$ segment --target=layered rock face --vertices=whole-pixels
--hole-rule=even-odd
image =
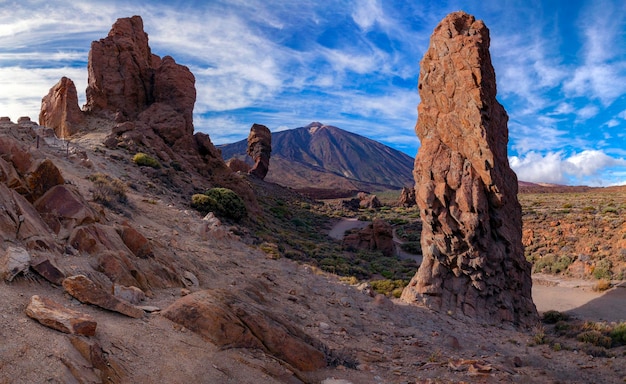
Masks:
[[[77,132],[80,126],[84,121],[83,113],[80,109],[78,102],[77,90],[72,80],[66,77],[62,77],[60,81],[50,89],[49,93],[43,97],[39,120],[40,125],[53,128],[57,137],[64,138],[68,137]]]
[[[269,165],[271,150],[271,132],[266,126],[258,124],[252,124],[248,138],[248,142],[247,153],[253,160],[255,164],[248,173],[263,180],[269,171]]]
[[[423,223],[421,242],[424,258],[422,265],[401,296],[404,301],[422,303],[433,309],[467,316],[482,322],[492,323],[509,322],[520,325],[533,325],[538,317],[531,296],[531,265],[525,260],[521,239],[522,231],[521,208],[517,198],[517,177],[509,166],[507,156],[508,131],[507,127],[508,115],[496,99],[496,80],[489,53],[489,31],[482,22],[463,12],[456,12],[447,16],[434,30],[429,48],[420,64],[418,121],[415,129],[421,144],[415,163],[416,198]]]

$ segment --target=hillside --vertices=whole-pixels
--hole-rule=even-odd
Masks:
[[[314,122],[304,127],[272,133],[272,151],[269,172],[267,176],[268,181],[299,190],[306,190],[311,188],[353,191],[357,190],[374,191],[390,189],[397,189],[414,184],[412,173],[413,159],[405,154],[375,141],[333,126],[329,126]],[[235,143],[218,146],[224,159],[239,158],[251,164],[251,160],[246,154],[247,141],[243,140]]]

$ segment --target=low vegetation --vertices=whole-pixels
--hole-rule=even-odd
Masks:
[[[145,153],[139,152],[133,156],[132,161],[136,164],[140,166],[146,166],[157,169],[162,167],[158,160],[151,156]]]
[[[578,350],[596,357],[611,357],[626,356],[626,322],[601,322],[583,321],[570,318],[567,314],[552,310],[544,313],[542,319],[543,325],[537,326],[542,332],[536,331],[529,345],[549,344],[554,351],[567,350]]]
[[[247,216],[247,211],[243,200],[232,190],[225,188],[212,188],[201,194],[196,194],[192,196],[191,204],[193,208],[204,214],[212,212],[218,216],[224,218],[231,219],[235,221],[239,221]]]
[[[101,173],[96,173],[89,176],[88,179],[94,184],[91,190],[94,201],[102,204],[110,208],[114,207],[117,204],[127,204],[128,200],[126,193],[127,188],[125,183],[120,180]]]

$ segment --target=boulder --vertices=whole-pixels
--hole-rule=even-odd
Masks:
[[[88,336],[94,336],[96,331],[97,323],[92,316],[69,309],[58,303],[50,299],[34,295],[31,299],[25,311],[28,316],[36,320],[40,323],[46,326],[65,333]]]
[[[73,81],[66,77],[62,77],[60,81],[50,89],[49,93],[43,97],[39,118],[39,125],[53,128],[57,137],[62,138],[68,138],[79,130],[85,119],[81,110],[78,104],[78,95]]]
[[[385,256],[393,256],[395,253],[395,245],[393,241],[393,230],[391,225],[387,222],[381,219],[376,219],[361,230],[347,234],[343,239],[343,247],[350,249],[380,250]]]
[[[398,204],[403,207],[412,207],[416,205],[416,203],[415,188],[403,187],[401,191],[401,192]]]
[[[199,334],[219,347],[230,348],[254,348],[263,350],[284,361],[301,371],[312,371],[326,367],[326,357],[317,342],[286,320],[257,305],[244,294],[230,292],[223,290],[204,290],[184,296],[176,301],[162,312],[163,316]]]
[[[30,191],[29,200],[34,201],[41,197],[49,190],[58,185],[63,185],[65,181],[59,170],[51,160],[45,159],[37,164],[34,170],[25,176],[26,183]]]
[[[496,99],[496,80],[489,53],[489,32],[484,23],[463,12],[456,12],[447,16],[434,30],[429,48],[420,64],[418,121],[415,129],[421,144],[415,162],[416,199],[423,223],[421,242],[424,259],[417,273],[400,296],[406,302],[423,304],[435,310],[467,316],[480,322],[495,323],[507,322],[524,326],[536,325],[538,317],[531,295],[531,266],[525,259],[521,239],[522,231],[521,208],[517,198],[517,177],[509,166],[507,156],[508,129],[506,112]]]
[[[68,185],[57,185],[50,189],[33,204],[43,219],[54,232],[62,239],[66,239],[74,229],[79,226],[94,223],[99,221],[99,215],[89,204],[75,187]]]
[[[33,259],[31,263],[31,268],[41,276],[50,282],[57,285],[61,285],[63,280],[66,277],[64,273],[59,267],[54,259],[51,258],[51,255],[47,254],[36,253],[33,255]]]
[[[120,299],[107,292],[87,277],[83,275],[76,275],[64,279],[62,284],[66,292],[81,302],[90,304],[134,318],[140,318],[144,316],[144,311],[134,306],[130,303]]]
[[[144,258],[153,257],[152,247],[148,239],[145,238],[141,233],[131,226],[128,222],[124,222],[117,230],[120,237],[128,249],[136,256],[140,258]]]
[[[230,158],[226,163],[229,168],[234,172],[250,173],[251,167],[244,161],[240,159],[236,158]]]
[[[368,194],[364,192],[360,192],[357,194],[357,198],[359,201],[359,208],[362,209],[374,209],[382,207],[382,205],[376,195],[372,194]]]
[[[132,286],[127,287],[122,285],[114,284],[113,287],[113,295],[118,298],[128,302],[134,305],[138,305],[141,301],[145,300],[145,293],[140,289],[136,287]]]
[[[0,277],[9,282],[13,280],[18,274],[27,272],[30,266],[31,261],[31,257],[26,249],[19,247],[9,246],[0,260]]]
[[[269,165],[271,150],[271,132],[266,126],[258,124],[253,124],[251,128],[247,141],[248,141],[247,154],[254,160],[254,166],[250,169],[249,174],[259,178],[259,179],[263,180],[269,171]]]

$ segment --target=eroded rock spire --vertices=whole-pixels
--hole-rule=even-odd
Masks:
[[[422,265],[402,294],[403,301],[422,303],[435,310],[467,316],[486,323],[509,322],[520,325],[531,325],[537,321],[537,313],[531,297],[531,266],[525,259],[521,240],[522,226],[520,205],[517,199],[517,177],[508,165],[507,152],[508,133],[506,112],[496,99],[496,79],[489,52],[489,31],[483,22],[464,12],[456,12],[446,16],[433,32],[428,50],[420,63],[418,121],[415,129],[421,143],[415,162],[416,199],[423,223],[421,242],[424,258]]]

